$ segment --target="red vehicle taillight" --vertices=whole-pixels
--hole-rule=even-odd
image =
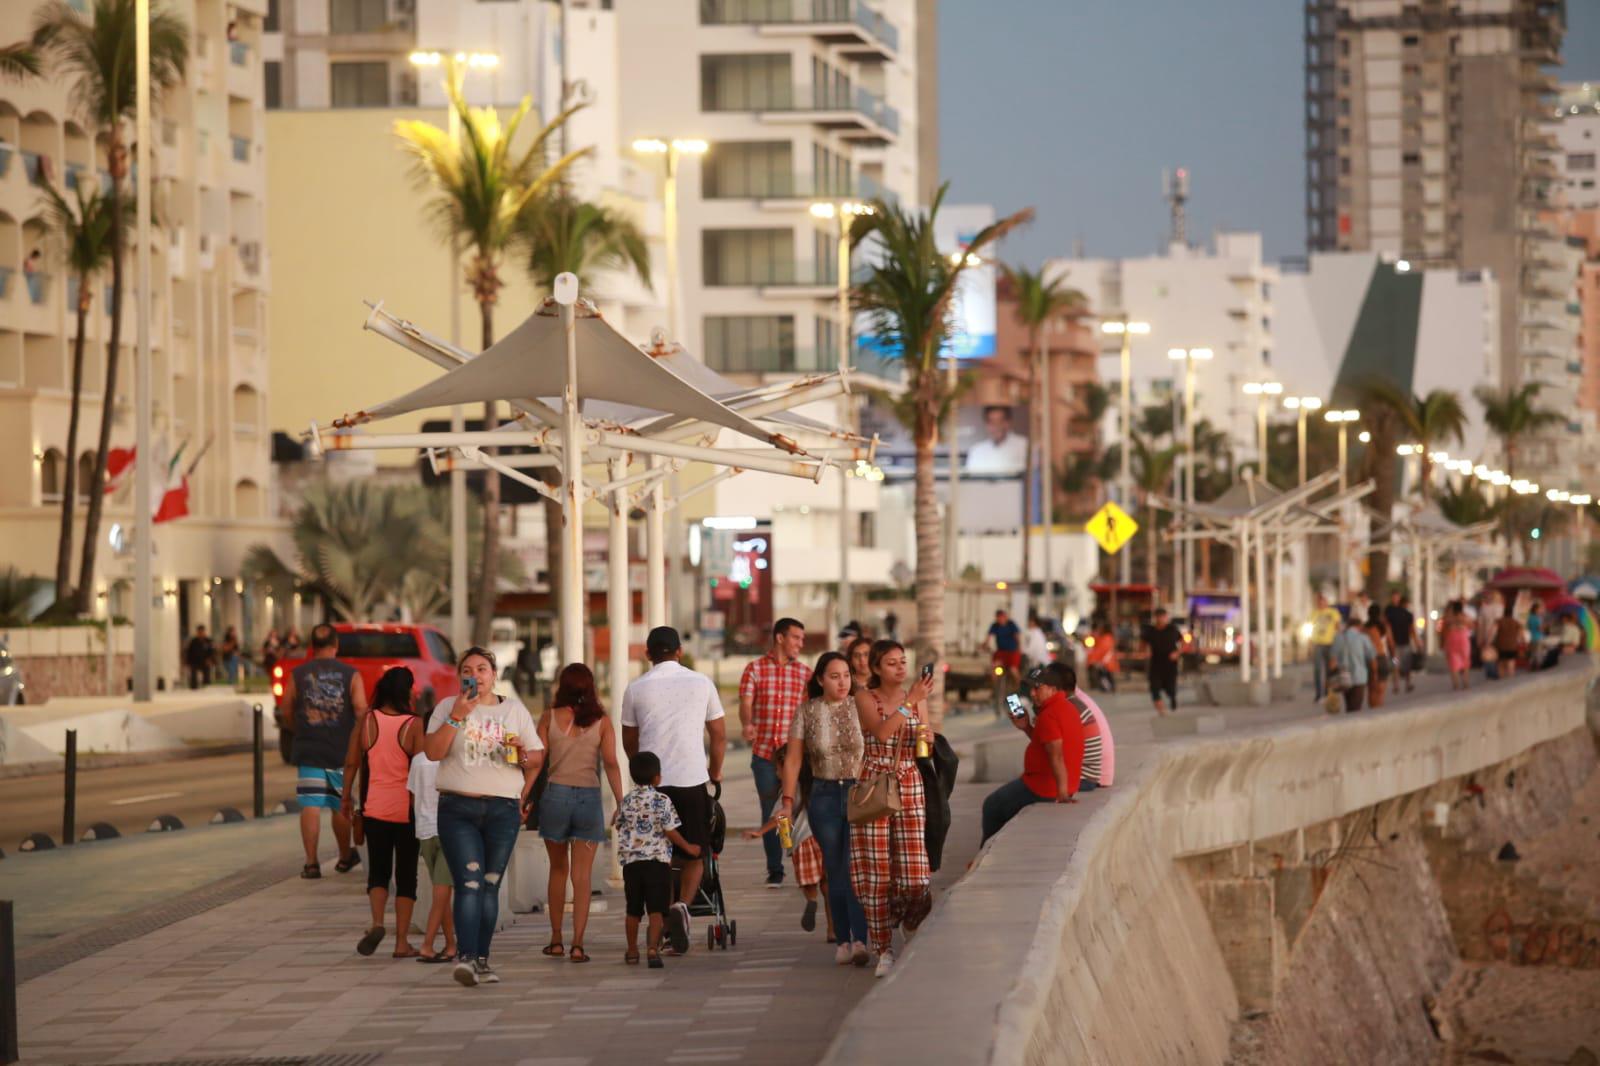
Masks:
[[[273,668],[273,675],[274,679],[282,679],[284,671],[282,667],[276,664]]]
[[[280,698],[283,696],[284,690],[282,683],[274,683],[272,687],[273,694],[275,698]]]

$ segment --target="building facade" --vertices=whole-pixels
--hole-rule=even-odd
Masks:
[[[170,6],[188,24],[191,48],[184,82],[162,96],[154,117],[153,174],[155,217],[151,327],[155,463],[170,454],[189,475],[188,516],[156,526],[155,574],[163,595],[157,617],[157,675],[176,677],[179,634],[198,624],[242,626],[256,640],[273,607],[239,578],[248,546],[277,536],[268,463],[267,370],[269,260],[265,250],[266,194],[260,46],[265,1],[180,0]],[[130,240],[115,390],[106,396],[110,273],[92,279],[77,455],[65,455],[78,284],[65,270],[60,243],[46,225],[41,186],[52,183],[66,193],[83,182],[110,183],[105,135],[70,105],[67,79],[49,74],[38,80],[0,82],[0,435],[0,536],[7,560],[25,574],[54,574],[64,465],[78,464],[80,494],[94,462],[103,409],[113,404],[112,448],[132,449],[138,278]],[[96,613],[130,614],[132,559],[109,544],[112,527],[132,528],[131,480],[106,500],[96,574]],[[18,3],[0,7],[0,40],[23,40],[32,29],[33,5]],[[74,582],[87,499],[75,509]]]
[[[1556,188],[1562,205],[1569,210],[1591,210],[1600,208],[1600,167],[1596,164],[1600,151],[1600,83],[1563,83],[1553,113],[1558,150],[1555,155]]]

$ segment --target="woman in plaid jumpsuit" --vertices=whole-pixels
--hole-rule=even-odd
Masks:
[[[930,868],[925,841],[926,811],[922,779],[915,761],[916,737],[926,720],[925,701],[933,685],[920,679],[907,690],[908,660],[904,647],[895,641],[882,640],[874,644],[870,661],[873,676],[868,688],[857,696],[857,706],[866,742],[861,779],[880,773],[894,773],[899,783],[901,810],[883,818],[851,826],[851,881],[866,916],[871,949],[878,955],[876,977],[887,976],[895,961],[891,938],[896,925],[913,932],[931,910]]]

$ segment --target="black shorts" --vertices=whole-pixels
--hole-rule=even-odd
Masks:
[[[1166,700],[1175,710],[1177,705],[1177,695],[1178,677],[1176,673],[1169,674],[1150,674],[1149,679],[1149,687],[1151,695],[1153,701]]]
[[[635,918],[642,917],[647,911],[652,914],[664,914],[670,902],[671,890],[671,871],[668,863],[652,860],[626,863],[622,867],[626,914]]]
[[[678,831],[686,841],[700,847],[702,854],[698,856],[690,856],[674,845],[674,857],[690,859],[702,858],[710,839],[710,824],[712,813],[712,799],[705,785],[681,787],[661,786],[658,790],[670,799],[681,822]]]

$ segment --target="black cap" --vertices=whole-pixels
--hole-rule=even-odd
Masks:
[[[646,639],[646,653],[652,661],[668,657],[681,648],[681,639],[677,630],[669,626],[662,626],[651,629]]]
[[[1030,688],[1043,684],[1064,692],[1070,692],[1072,687],[1066,666],[1057,662],[1049,662],[1033,668],[1024,679],[1024,684]]]

